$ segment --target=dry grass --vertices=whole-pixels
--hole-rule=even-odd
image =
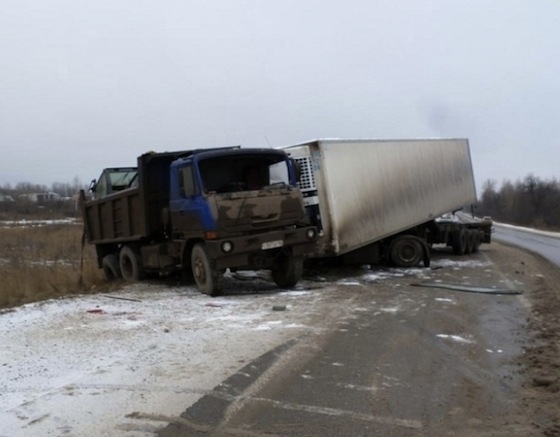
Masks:
[[[20,226],[0,227],[0,298],[0,308],[6,308],[32,302],[74,294],[90,293],[103,288],[106,284],[101,271],[97,267],[93,246],[86,245],[83,252],[84,259],[82,272],[80,270],[82,225],[76,224],[51,224],[39,226]]]

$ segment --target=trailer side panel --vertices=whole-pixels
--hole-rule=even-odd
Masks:
[[[440,215],[476,201],[476,194],[468,141],[464,139],[443,139],[439,140],[321,140],[286,148],[295,158],[306,152],[312,161],[310,167],[314,173],[321,219],[325,235],[318,247],[319,255],[339,255],[427,222]]]

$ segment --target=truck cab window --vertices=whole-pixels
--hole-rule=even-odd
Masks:
[[[193,176],[192,167],[190,166],[180,168],[179,173],[179,183],[181,195],[185,197],[190,197],[196,194],[195,186]]]
[[[132,168],[125,169],[113,169],[108,171],[110,182],[110,193],[115,192],[123,190],[131,187],[133,182],[137,179],[137,170]]]
[[[111,194],[130,188],[136,187],[138,182],[138,172],[136,168],[110,168],[104,170],[93,188],[95,199],[99,199]]]
[[[269,170],[269,185],[282,184],[289,185],[290,183],[289,174],[287,165],[286,161],[283,161],[270,165]]]
[[[265,181],[263,177],[262,172],[257,166],[252,165],[247,167],[243,171],[243,181],[244,187],[248,190],[259,190],[265,185]]]
[[[277,188],[291,185],[288,164],[286,157],[267,154],[255,154],[232,157],[219,157],[207,159],[200,162],[199,169],[204,188],[209,193],[226,193],[244,191],[260,190],[264,188]]]
[[[97,199],[104,197],[108,194],[107,191],[107,183],[106,178],[102,176],[94,186],[92,190],[94,193],[94,198]]]

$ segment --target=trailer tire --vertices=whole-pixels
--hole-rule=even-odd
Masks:
[[[119,259],[120,270],[122,275],[123,279],[130,282],[139,281],[145,278],[145,273],[141,261],[140,255],[134,250],[129,246],[127,245],[122,247],[120,252]]]
[[[474,239],[474,243],[472,252],[474,253],[478,253],[479,252],[482,241],[482,239],[481,232],[478,230],[473,230],[474,235],[475,235]]]
[[[275,261],[271,271],[273,280],[279,288],[289,288],[295,286],[303,274],[303,258],[294,256],[290,254],[281,254]]]
[[[389,251],[390,259],[393,264],[399,267],[413,267],[418,265],[421,261],[425,259],[425,251],[421,241],[417,237],[406,235],[397,238],[392,242]]]
[[[464,255],[466,250],[467,242],[467,237],[466,233],[464,229],[461,229],[453,233],[452,246],[454,254],[459,255]]]
[[[102,260],[102,267],[106,280],[110,281],[114,281],[122,278],[119,264],[119,260],[115,254],[110,254],[104,256]]]
[[[219,296],[222,291],[222,273],[216,269],[215,264],[209,257],[203,243],[198,243],[194,245],[191,254],[191,266],[194,279],[198,289],[203,293],[212,296]]]
[[[476,236],[474,231],[470,229],[469,228],[466,232],[467,238],[467,242],[465,252],[465,254],[469,254],[473,253],[474,249]]]

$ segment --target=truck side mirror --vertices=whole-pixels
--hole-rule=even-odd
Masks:
[[[97,184],[97,180],[95,179],[93,179],[90,183],[88,190],[89,191],[93,193],[95,193]]]

